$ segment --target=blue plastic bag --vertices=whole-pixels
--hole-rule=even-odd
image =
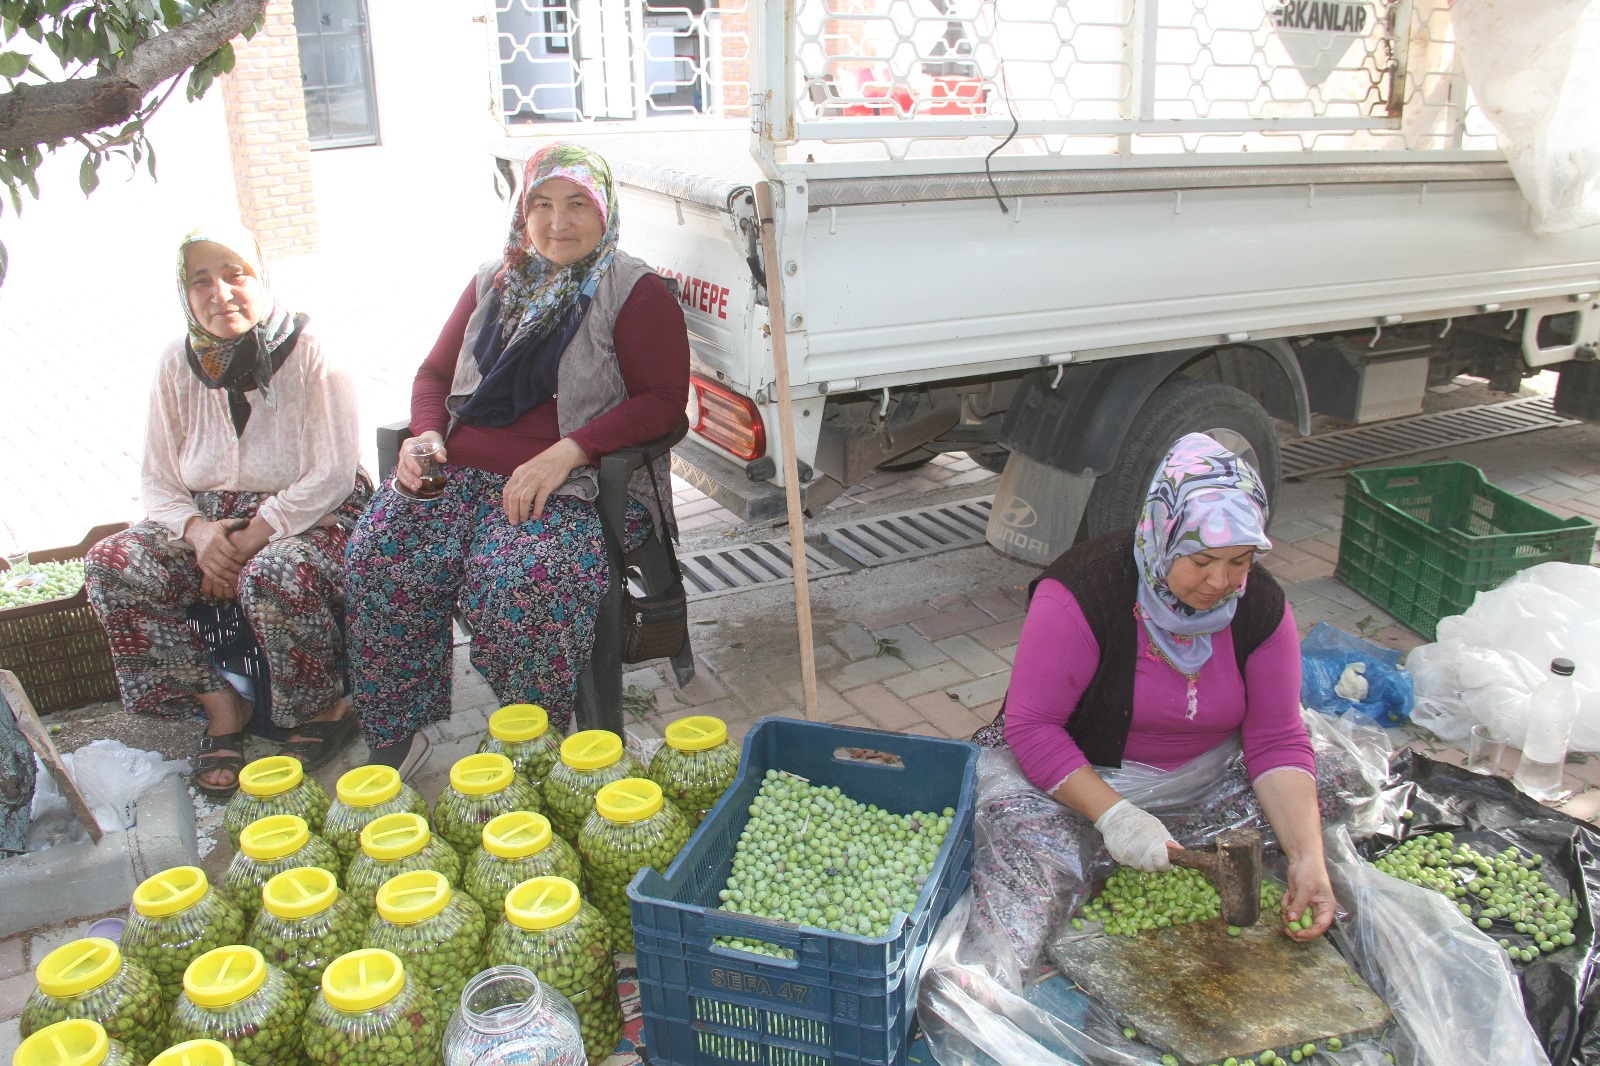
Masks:
[[[1384,727],[1400,726],[1410,720],[1413,697],[1413,679],[1400,665],[1401,653],[1347,632],[1324,622],[1318,622],[1302,642],[1302,704],[1330,716],[1339,716],[1354,708]]]

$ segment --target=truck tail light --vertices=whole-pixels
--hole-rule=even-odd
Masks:
[[[746,461],[758,459],[766,453],[765,430],[755,406],[747,399],[698,375],[691,375],[688,414],[691,430]]]

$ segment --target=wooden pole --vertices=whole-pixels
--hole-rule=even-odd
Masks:
[[[784,307],[779,251],[773,217],[773,198],[770,183],[763,181],[756,184],[755,191],[760,224],[769,313],[769,325],[775,372],[775,386],[794,584],[805,719],[815,721],[818,716],[818,700],[803,514],[801,502],[786,336],[787,316]]]
[[[72,811],[88,833],[92,842],[98,844],[103,836],[103,831],[63,762],[54,744],[20,682],[10,670],[0,670],[0,693],[13,713],[20,731],[53,777]]]

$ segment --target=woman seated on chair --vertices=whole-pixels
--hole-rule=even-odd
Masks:
[[[973,739],[987,745],[1008,744],[1032,784],[1095,824],[1113,861],[1144,870],[1166,870],[1174,842],[1159,817],[1129,802],[1105,780],[1126,760],[1172,774],[1221,745],[1240,745],[1253,791],[1288,860],[1288,891],[1281,907],[1288,935],[1304,941],[1322,933],[1332,921],[1335,902],[1323,856],[1313,754],[1300,713],[1300,659],[1296,625],[1282,590],[1255,560],[1272,546],[1266,535],[1266,498],[1259,478],[1246,462],[1198,432],[1177,441],[1154,477],[1137,527],[1103,535],[1067,550],[1034,581],[1004,710]],[[1314,916],[1309,929],[1287,929],[1307,906]]]
[[[284,751],[315,769],[354,736],[355,722],[338,665],[343,644],[338,618],[345,542],[373,491],[359,464],[356,396],[351,382],[331,365],[307,321],[272,298],[260,245],[242,226],[199,227],[182,238],[177,265],[180,298],[188,323],[187,335],[161,355],[148,415],[141,481],[146,520],[95,545],[85,562],[88,597],[107,631],[122,701],[129,712],[178,718],[202,708],[208,724],[199,744],[195,785],[210,796],[233,793],[243,761],[243,733],[254,712],[210,661],[186,614],[192,605],[236,603],[253,629],[270,674],[272,721],[291,734]]]
[[[410,427],[416,440],[439,443],[446,484],[436,499],[416,499],[421,469],[403,446],[393,484],[381,487],[351,540],[346,561],[353,695],[372,759],[410,772],[425,758],[428,739],[417,731],[450,715],[453,616],[459,608],[472,632],[470,656],[502,703],[540,703],[559,732],[569,724],[578,678],[590,658],[598,606],[612,579],[598,513],[596,464],[606,453],[661,437],[678,425],[688,397],[688,341],[682,311],[664,280],[617,246],[618,210],[609,166],[603,158],[575,144],[550,144],[528,162],[503,255],[482,267],[466,288],[414,381]],[[655,527],[672,528],[669,470],[666,458],[637,473],[630,487],[624,548],[636,547]]]

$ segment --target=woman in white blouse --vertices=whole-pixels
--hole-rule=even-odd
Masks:
[[[108,634],[124,708],[134,713],[180,718],[203,708],[208,726],[198,745],[194,784],[209,796],[227,796],[237,788],[245,730],[253,709],[211,664],[186,612],[194,604],[236,601],[251,624],[269,668],[273,724],[291,731],[284,751],[313,769],[326,763],[357,731],[337,664],[344,643],[338,620],[345,543],[373,490],[359,463],[357,403],[350,380],[331,367],[305,316],[291,314],[268,291],[264,257],[253,235],[237,225],[192,230],[179,245],[178,282],[188,333],[163,352],[151,398],[141,479],[146,520],[95,545],[86,562],[88,595]]]

